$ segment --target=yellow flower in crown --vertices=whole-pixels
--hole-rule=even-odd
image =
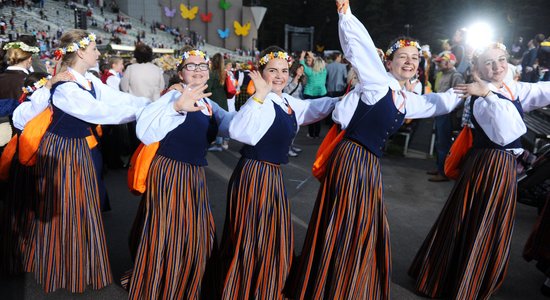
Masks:
[[[66,51],[69,52],[73,52],[77,51],[79,47],[78,44],[74,43],[71,44],[70,44],[66,47]]]
[[[283,59],[290,63],[290,57],[287,52],[279,51],[277,52],[272,52],[263,56],[259,61],[259,65],[263,65],[267,64],[270,60],[275,59],[273,58]]]

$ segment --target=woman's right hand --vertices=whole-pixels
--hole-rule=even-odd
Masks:
[[[480,79],[478,73],[474,71],[473,76],[473,82],[468,84],[458,84],[455,88],[454,86],[455,93],[461,95],[461,97],[465,98],[469,96],[473,96],[486,97],[491,91],[487,83]]]
[[[338,14],[339,13],[344,14],[346,13],[349,6],[349,0],[336,0],[336,5]]]
[[[254,84],[256,97],[262,100],[264,100],[267,95],[271,92],[272,88],[272,84],[270,81],[269,83],[265,81],[265,80],[258,71],[252,71],[251,73],[250,71],[250,76]]]
[[[193,112],[202,110],[205,107],[197,105],[197,101],[204,98],[208,97],[213,93],[205,93],[207,86],[205,83],[204,85],[198,86],[194,88],[185,88],[184,90],[178,99],[174,104],[174,109],[179,112],[183,111],[188,112]]]

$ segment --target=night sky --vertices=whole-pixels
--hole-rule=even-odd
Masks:
[[[457,28],[467,27],[474,22],[484,21],[495,27],[495,34],[508,44],[515,37],[521,34],[526,42],[538,33],[550,34],[550,0],[411,0],[350,0],[350,5],[354,14],[365,24],[378,47],[386,48],[389,41],[399,35],[406,34],[408,23],[409,35],[420,40],[422,44],[430,44],[433,51],[438,51],[440,39],[449,38]],[[259,4],[268,8],[259,33],[259,44],[260,48],[273,44],[284,46],[284,24],[304,27],[315,26],[314,44],[323,46],[327,49],[340,49],[337,33],[338,16],[335,9],[335,0],[245,0],[244,4]]]

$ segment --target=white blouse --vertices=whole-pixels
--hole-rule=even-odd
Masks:
[[[179,112],[174,109],[174,103],[181,95],[180,91],[172,90],[163,95],[157,100],[141,110],[138,114],[137,118],[136,133],[138,138],[146,145],[162,140],[167,134],[185,121],[187,112]],[[230,113],[226,111],[210,99],[205,98],[200,100],[197,104],[204,107],[201,112],[209,117],[210,113],[206,105],[207,102],[211,107],[212,113],[216,119],[218,126],[218,136],[229,137],[228,127],[231,120],[235,114],[235,112]]]
[[[519,113],[512,102],[501,99],[496,94],[491,94],[485,98],[482,98],[476,101],[473,106],[473,113],[479,125],[491,140],[495,143],[502,146],[509,144],[526,133],[527,129]],[[528,83],[524,82],[506,81],[503,86],[499,88],[489,83],[490,90],[506,97],[511,100],[519,100],[523,110],[527,112],[550,104],[550,82]],[[519,149],[510,149],[515,153],[520,152]]]
[[[399,83],[391,74],[387,72],[377,53],[374,43],[368,32],[361,22],[354,16],[349,8],[345,14],[340,14],[339,25],[339,32],[340,42],[346,58],[350,62],[357,74],[359,81],[354,90],[345,96],[343,100],[338,103],[333,113],[333,119],[345,129],[348,125],[360,100],[369,105],[374,105],[388,93],[389,89],[396,91],[394,102],[397,107],[404,107],[405,117],[410,119],[430,117],[449,113],[455,109],[462,100],[452,89],[444,93],[432,93],[422,96],[408,91],[400,92],[402,89]]]
[[[130,122],[135,120],[137,112],[146,105],[151,102],[149,99],[135,96],[115,90],[104,84],[96,77],[92,74],[87,72],[84,76],[70,68],[68,70],[73,76],[76,82],[89,91],[91,88],[90,82],[92,83],[95,91],[96,97],[94,98],[91,93],[84,90],[74,83],[70,82],[60,85],[56,89],[52,97],[52,101],[54,105],[69,115],[93,124],[121,124]],[[14,115],[14,123],[18,129],[24,128],[25,124],[45,109],[48,105],[49,95],[50,91],[45,88],[41,88],[33,93],[30,102],[25,102],[18,106]]]
[[[229,129],[230,137],[238,141],[252,146],[256,145],[267,132],[273,123],[275,119],[276,114],[274,105],[279,105],[286,113],[287,109],[286,101],[295,114],[298,126],[312,123],[321,120],[325,117],[333,110],[338,98],[325,97],[316,99],[306,100],[297,99],[283,92],[281,97],[276,94],[271,92],[266,97],[263,104],[258,103],[251,98],[242,106],[235,116],[230,124]]]

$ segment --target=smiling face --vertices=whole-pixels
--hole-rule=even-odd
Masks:
[[[404,82],[413,78],[416,74],[419,63],[420,58],[419,51],[416,47],[412,46],[408,46],[397,49],[393,54],[393,59],[387,61],[387,67],[389,71],[400,83],[404,84]]]
[[[481,54],[477,59],[476,64],[476,68],[479,73],[481,79],[495,83],[499,86],[503,81],[507,73],[508,69],[507,54],[504,50],[496,48],[490,48]]]
[[[208,63],[202,57],[198,56],[190,56],[183,62],[183,66],[190,64],[196,64],[197,66],[195,70],[191,71],[187,70],[184,66],[178,74],[183,83],[187,85],[191,88],[203,85],[208,81],[209,77],[209,69],[201,70],[198,65]]]
[[[273,92],[280,96],[282,92],[288,81],[289,75],[289,67],[288,62],[284,59],[275,58],[270,60],[265,67],[262,72],[262,76],[265,81],[272,84],[272,92]]]

